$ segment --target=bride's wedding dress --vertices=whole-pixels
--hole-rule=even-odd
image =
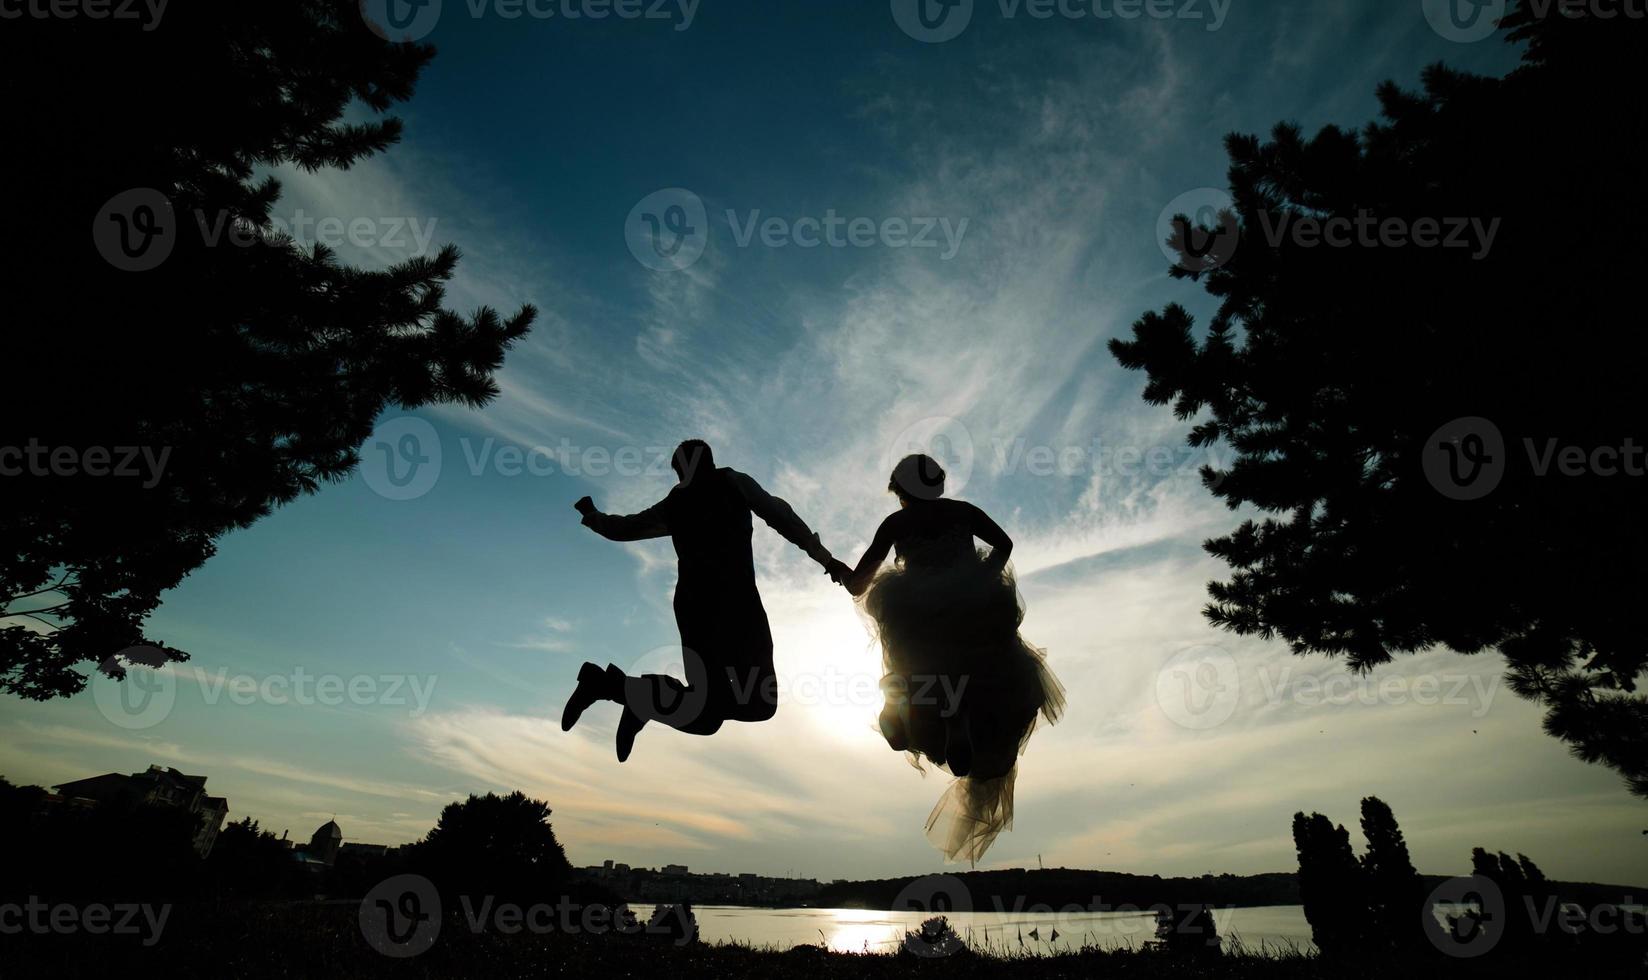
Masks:
[[[876,577],[864,597],[864,609],[875,623],[883,651],[885,708],[881,725],[891,747],[907,752],[918,769],[924,760],[951,772],[946,756],[958,724],[971,742],[971,769],[951,785],[928,816],[927,837],[949,860],[976,863],[1002,831],[1011,827],[1016,764],[1040,718],[1056,723],[1065,705],[1064,689],[1045,664],[1044,654],[1018,636],[1024,610],[1011,569],[992,564],[965,527],[956,526],[929,539],[899,541],[897,561]]]

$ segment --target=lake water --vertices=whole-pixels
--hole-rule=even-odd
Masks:
[[[775,909],[694,905],[701,940],[785,949],[802,944],[820,945],[842,952],[888,952],[895,951],[905,932],[917,928],[929,913],[855,909]],[[1137,948],[1154,938],[1156,919],[1150,912],[974,912],[948,913],[951,924],[970,946],[1008,954],[1018,950],[1021,931],[1025,950],[1033,952],[1072,951],[1088,945],[1110,948]],[[1235,937],[1249,950],[1314,949],[1302,906],[1214,909],[1215,922],[1227,948]],[[1055,942],[1050,936],[1055,928],[1059,935]],[[1031,939],[1030,931],[1036,930],[1039,938]]]

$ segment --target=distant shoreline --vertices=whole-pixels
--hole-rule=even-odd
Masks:
[[[1121,906],[1142,909],[1203,904],[1234,909],[1302,905],[1297,875],[1293,872],[1168,878],[1102,871],[1058,868],[1033,870],[965,871],[945,875],[831,883],[804,904],[789,902],[786,907],[823,907],[890,911],[909,906],[910,898],[927,899],[947,888],[961,888],[971,909],[994,911],[1029,911],[1038,906],[1058,910],[1074,906],[1099,911]],[[1552,884],[1563,899],[1585,905],[1626,904],[1648,898],[1648,887],[1556,881]],[[1450,879],[1443,875],[1421,875],[1427,891]]]

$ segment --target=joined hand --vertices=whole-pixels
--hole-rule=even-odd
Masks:
[[[834,583],[845,586],[847,578],[851,576],[853,569],[839,559],[832,557],[824,566],[825,571]]]

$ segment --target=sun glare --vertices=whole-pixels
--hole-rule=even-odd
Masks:
[[[810,725],[833,738],[848,743],[879,741],[875,721],[882,705],[878,683],[881,675],[880,650],[849,603],[842,602],[838,606],[812,609],[778,638],[781,699],[807,718]]]

